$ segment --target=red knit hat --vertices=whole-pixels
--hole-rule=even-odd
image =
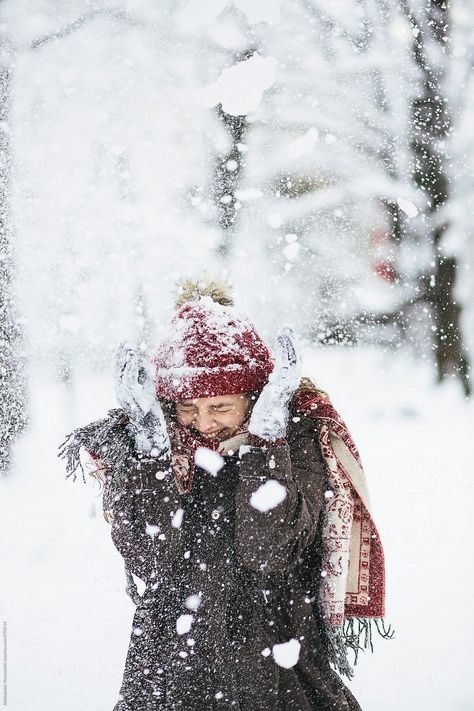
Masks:
[[[210,296],[204,295],[184,303],[172,320],[168,332],[158,347],[152,361],[156,367],[156,386],[158,398],[166,400],[189,399],[247,392],[259,390],[265,385],[273,367],[270,352],[250,321],[236,312],[232,307],[217,302]],[[233,303],[227,296],[224,303]]]

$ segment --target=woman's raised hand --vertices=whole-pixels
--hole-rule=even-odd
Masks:
[[[169,455],[170,443],[165,421],[159,400],[156,395],[154,379],[151,364],[127,344],[121,344],[117,350],[115,366],[115,390],[118,401],[129,417],[128,431],[135,443],[135,449],[138,454],[162,458]]]
[[[289,413],[288,407],[292,396],[299,384],[301,375],[301,360],[294,332],[291,328],[285,327],[278,333],[275,354],[275,366],[269,378],[252,410],[249,426],[249,432],[267,441],[273,441],[285,437]]]

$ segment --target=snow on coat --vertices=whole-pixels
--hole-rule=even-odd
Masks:
[[[181,495],[170,472],[157,460],[129,460],[125,476],[118,480],[107,478],[103,508],[113,509],[112,539],[131,571],[147,584],[135,613],[119,700],[114,711],[196,711],[233,708],[237,711],[359,711],[359,704],[329,665],[317,608],[317,582],[320,569],[320,519],[326,487],[326,475],[313,419],[301,416],[297,422],[290,421],[287,443],[265,448],[247,448],[243,453],[225,457],[225,465],[213,476],[198,466],[191,494]],[[256,492],[269,481],[276,481],[287,492],[275,506],[257,508],[250,503]]]

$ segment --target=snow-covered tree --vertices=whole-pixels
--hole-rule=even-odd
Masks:
[[[411,108],[423,83],[423,71],[412,52],[415,28],[400,0],[291,0],[285,3],[217,0],[205,6],[197,0],[157,4],[147,0],[111,7],[108,2],[35,3],[31,0],[3,0],[3,19],[13,40],[16,56],[12,83],[12,214],[17,235],[17,261],[21,276],[18,294],[32,350],[67,382],[80,361],[107,365],[116,342],[127,337],[149,347],[157,335],[170,288],[182,273],[219,273],[233,276],[242,305],[255,317],[270,315],[269,331],[284,320],[295,323],[306,336],[323,342],[370,337],[399,344],[401,335],[423,349],[430,323],[418,264],[425,268],[432,256],[432,241],[419,229],[420,217],[429,213],[426,192],[412,179]],[[384,324],[385,332],[369,335],[375,323]]]
[[[458,0],[450,5],[449,64],[444,86],[444,90],[449,101],[451,112],[451,129],[449,151],[446,163],[450,181],[450,197],[448,209],[449,225],[443,236],[441,245],[444,255],[454,255],[457,259],[455,294],[456,301],[463,306],[460,317],[462,332],[470,353],[474,353],[474,281],[473,277],[474,263],[474,174],[472,168],[472,157],[474,153],[474,136],[472,131],[474,98],[474,20],[470,0]]]
[[[7,36],[1,32],[0,37],[0,473],[5,474],[8,470],[11,459],[11,447],[17,435],[26,425],[26,398],[22,336],[17,310],[14,303],[15,273],[13,258],[12,239],[13,234],[10,209],[11,166],[10,153],[10,94],[11,62],[10,43]]]
[[[413,151],[419,155],[426,133],[421,138],[419,105],[431,74],[435,79],[440,68],[421,62],[419,47],[422,36],[406,5],[396,0],[364,0],[347,3],[328,3],[323,0],[295,0],[256,14],[252,5],[237,0],[234,4],[218,3],[205,28],[209,39],[235,52],[253,48],[244,61],[250,71],[246,74],[229,58],[222,69],[216,61],[214,82],[206,90],[217,104],[246,124],[245,141],[240,143],[239,180],[224,198],[232,215],[232,240],[226,242],[236,283],[268,284],[256,297],[243,288],[242,297],[250,310],[259,302],[266,312],[271,299],[274,320],[291,319],[310,337],[326,342],[367,337],[396,344],[407,339],[423,357],[431,357],[427,345],[431,340],[430,311],[437,321],[434,347],[439,379],[443,362],[455,360],[466,388],[467,361],[448,273],[451,261],[445,257],[438,266],[447,273],[436,280],[436,289],[425,280],[436,240],[432,219],[433,205],[427,185],[434,187],[432,157],[439,148],[436,130],[428,139],[433,154],[414,174]],[[274,61],[274,77],[268,83],[252,61]],[[438,105],[446,114],[445,95],[436,93]],[[420,9],[429,25],[432,6]],[[445,337],[446,327],[457,334],[451,339]],[[257,102],[249,103],[251,93],[259,94]]]
[[[71,364],[92,361],[106,368],[117,342],[127,337],[149,348],[157,334],[170,291],[179,275],[213,269],[217,233],[202,223],[194,206],[196,187],[208,183],[211,173],[205,136],[213,130],[214,119],[196,97],[195,46],[183,42],[175,17],[176,4],[144,2],[116,9],[106,3],[56,2],[40,5],[27,0],[6,2],[6,16],[17,50],[15,73],[12,79],[14,214],[18,235],[18,256],[23,276],[18,300],[28,320],[28,337],[40,360],[55,366],[61,378],[69,379]]]
[[[428,243],[430,256],[419,276],[423,300],[429,304],[431,309],[433,342],[438,382],[444,381],[448,375],[454,375],[460,379],[466,395],[471,394],[470,367],[461,326],[461,305],[457,302],[455,289],[458,269],[457,255],[443,244],[445,235],[449,232],[451,219],[449,207],[451,196],[449,161],[451,153],[450,142],[452,130],[452,109],[446,86],[446,80],[450,73],[451,54],[449,45],[451,25],[449,4],[442,0],[430,0],[421,4],[407,0],[401,0],[401,5],[413,28],[413,55],[420,70],[421,80],[412,108],[412,128],[413,174],[414,180],[427,197],[424,208],[415,227],[417,242]]]
[[[241,50],[252,45],[254,54],[246,61],[249,73],[216,66],[211,92],[235,116],[245,113],[248,125],[245,143],[240,147],[245,156],[240,188],[233,196],[241,209],[231,264],[238,283],[251,273],[256,282],[265,281],[280,294],[274,316],[303,319],[303,331],[318,331],[316,313],[340,319],[354,312],[355,303],[360,310],[384,299],[386,308],[400,299],[370,272],[370,262],[378,260],[374,234],[396,232],[400,205],[410,205],[419,198],[408,177],[409,148],[407,135],[410,101],[410,82],[415,72],[409,56],[410,32],[400,10],[392,3],[374,2],[334,4],[296,0],[280,6],[273,4],[259,14],[246,1],[224,6],[207,31],[214,41]],[[356,288],[359,280],[364,279],[364,288]]]

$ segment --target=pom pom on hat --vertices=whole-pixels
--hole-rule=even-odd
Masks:
[[[262,389],[274,367],[269,350],[248,318],[239,314],[232,306],[233,302],[226,286],[219,282],[194,282],[187,280],[179,285],[177,304],[179,310],[172,319],[168,332],[158,346],[152,361],[156,367],[156,386],[158,398],[166,400],[178,400],[248,392]]]
[[[231,293],[231,289],[230,285],[224,282],[216,280],[206,281],[197,281],[187,278],[178,283],[175,304],[176,309],[180,309],[184,304],[190,301],[196,301],[205,296],[209,296],[213,301],[224,306],[233,306],[234,302]]]

